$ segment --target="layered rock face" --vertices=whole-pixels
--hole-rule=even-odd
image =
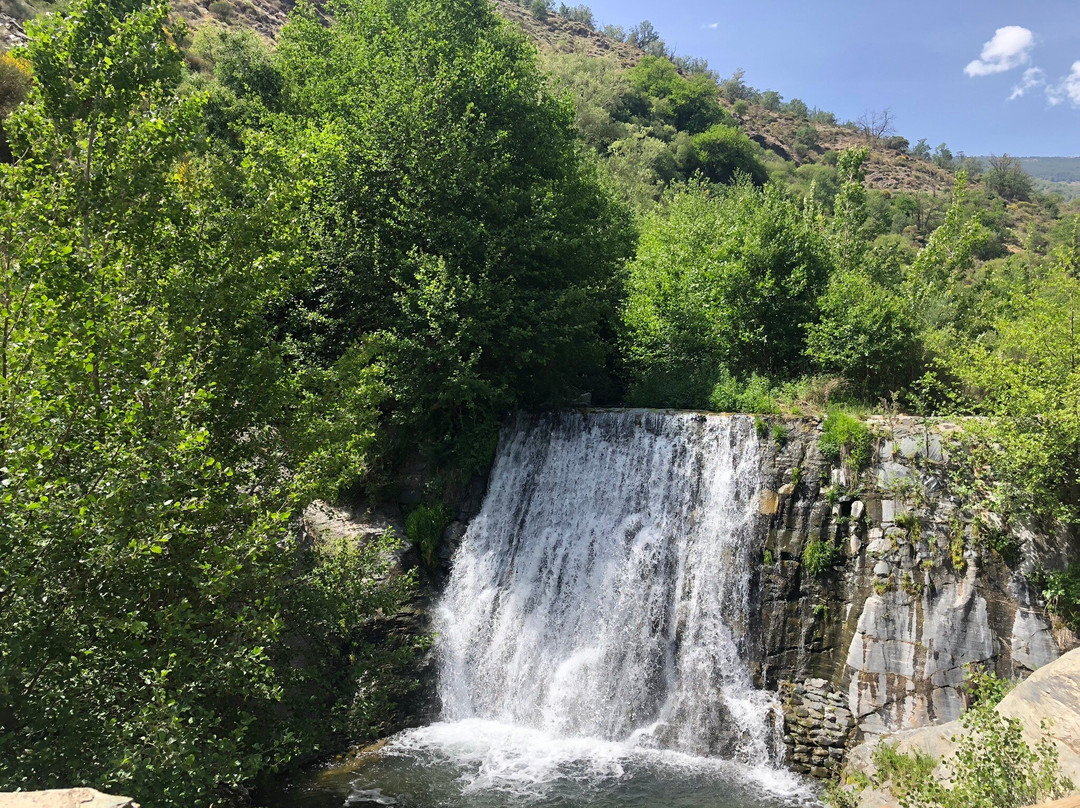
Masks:
[[[1011,538],[1018,551],[1008,562],[989,546],[987,531],[1001,526],[956,492],[953,481],[959,424],[897,417],[873,419],[869,424],[875,436],[873,461],[859,475],[825,459],[817,446],[821,427],[809,420],[787,421],[788,441],[766,447],[763,460],[765,488],[760,501],[765,539],[759,591],[761,678],[766,686],[826,693],[827,700],[843,693],[843,708],[851,713],[854,725],[846,739],[847,745],[908,729],[953,721],[965,708],[965,666],[977,666],[1009,678],[1019,678],[1051,662],[1077,642],[1070,632],[1053,624],[1028,576],[1033,570],[1062,568],[1075,549],[1062,536],[1048,541],[1032,531],[1020,530]],[[787,723],[789,756],[797,770],[825,775],[819,761],[835,761],[836,738],[830,735],[816,743],[806,734],[806,718],[790,698]],[[812,552],[832,553],[831,565],[814,575],[806,549],[813,543]]]

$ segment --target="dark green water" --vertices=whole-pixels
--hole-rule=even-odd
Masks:
[[[557,738],[531,730],[479,721],[438,724],[399,736],[378,753],[366,756],[349,767],[318,773],[267,803],[272,808],[374,808],[381,805],[403,808],[672,808],[790,808],[819,805],[814,790],[805,780],[766,765],[747,765],[595,740]]]

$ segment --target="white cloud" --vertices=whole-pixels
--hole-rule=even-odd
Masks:
[[[1037,67],[1027,68],[1023,74],[1020,84],[1015,86],[1008,100],[1014,100],[1023,96],[1031,90],[1035,88],[1045,86],[1047,78],[1045,71]]]
[[[718,29],[720,23],[716,22],[712,22],[714,23],[709,23],[704,25],[703,27],[709,29]]]
[[[1028,62],[1030,58],[1030,52],[1034,45],[1034,35],[1030,30],[1019,26],[1006,26],[996,30],[994,37],[984,44],[979,59],[973,60],[964,68],[964,72],[971,77],[984,76],[1008,71]]]
[[[1074,106],[1080,106],[1080,61],[1075,61],[1072,66],[1071,71],[1057,83],[1046,88],[1047,98],[1050,104],[1055,106],[1067,101],[1071,102]]]

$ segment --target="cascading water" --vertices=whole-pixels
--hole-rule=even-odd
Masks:
[[[717,755],[755,764],[775,762],[774,702],[770,696],[754,689],[745,657],[759,477],[758,445],[752,418],[642,412],[597,412],[525,417],[504,432],[485,502],[459,549],[437,619],[443,718],[450,721],[477,718],[523,726],[566,737],[587,737],[701,755]]]
[[[750,584],[755,561],[760,459],[754,424],[750,418],[650,412],[598,412],[523,416],[504,430],[483,506],[458,549],[436,620],[443,721],[395,736],[378,754],[362,758],[356,768],[319,784],[320,804],[305,797],[287,807],[307,808],[390,805],[415,808],[773,808],[816,803],[812,788],[778,766],[774,698],[754,688],[749,670]]]

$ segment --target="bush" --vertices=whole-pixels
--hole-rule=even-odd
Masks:
[[[1080,630],[1080,564],[1074,563],[1064,570],[1045,573],[1041,576],[1041,590],[1049,609],[1060,617],[1074,630]]]
[[[232,4],[229,0],[212,0],[208,7],[211,14],[223,21],[227,21],[231,19],[234,13],[234,8]]]
[[[693,137],[693,145],[703,174],[713,182],[730,183],[740,175],[746,175],[754,184],[761,185],[768,181],[768,172],[758,156],[759,148],[746,134],[733,127],[722,124],[717,124],[706,131]]]
[[[903,389],[920,374],[922,348],[918,335],[916,318],[902,297],[876,282],[863,271],[857,270],[834,272],[824,295],[819,299],[820,319],[808,328],[806,354],[822,372],[841,374],[861,394],[872,399]]]
[[[0,119],[6,116],[25,99],[32,85],[29,64],[22,59],[15,57],[8,53],[2,53],[0,57]]]
[[[744,182],[717,196],[705,185],[698,182],[673,194],[662,208],[645,219],[636,260],[631,264],[623,313],[624,339],[633,388],[652,378],[693,380],[695,388],[704,385],[703,403],[717,382],[721,367],[736,377],[773,376],[800,365],[804,323],[814,319],[817,290],[828,273],[828,248],[814,222],[775,186],[757,189]]]
[[[803,553],[803,567],[812,577],[819,577],[832,567],[839,560],[840,554],[838,549],[832,541],[824,541],[816,539],[812,539],[805,545]]]
[[[413,545],[417,547],[425,563],[429,566],[435,566],[438,562],[438,551],[442,541],[442,534],[450,519],[450,512],[444,505],[440,504],[434,507],[422,505],[418,507],[409,514],[406,520],[406,537]]]
[[[873,437],[868,427],[856,418],[839,409],[831,409],[824,422],[822,434],[819,440],[819,447],[823,455],[830,460],[847,463],[858,472],[870,463],[873,449]]]
[[[709,395],[709,407],[715,412],[733,412],[759,414],[774,414],[779,412],[775,395],[768,378],[753,373],[746,382],[740,382],[725,371]]]
[[[1020,720],[1003,717],[993,709],[988,701],[965,712],[960,721],[963,729],[956,754],[942,764],[950,774],[948,783],[939,782],[933,775],[936,761],[923,753],[903,754],[883,743],[875,749],[874,760],[879,769],[878,785],[887,784],[905,808],[1020,808],[1064,797],[1073,789],[1073,783],[1061,773],[1056,748],[1047,737],[1033,749],[1025,741]]]
[[[976,668],[968,667],[965,675],[964,689],[968,695],[968,708],[984,706],[993,708],[1005,697],[1012,688],[1014,683],[1006,679],[999,678],[995,673]]]

